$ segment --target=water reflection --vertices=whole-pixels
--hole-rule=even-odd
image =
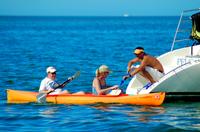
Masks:
[[[111,112],[117,114],[122,114],[129,117],[129,120],[131,120],[131,117],[135,119],[140,122],[144,122],[157,121],[155,122],[159,121],[159,118],[155,118],[159,115],[165,113],[165,108],[161,106],[134,106],[130,105],[114,104],[98,104],[94,105],[91,107],[105,112]]]
[[[200,130],[200,103],[179,103],[165,104],[162,106],[157,107],[151,106],[137,106],[133,105],[111,104],[105,104],[83,105],[72,105],[38,104],[34,103],[22,104],[7,104],[6,101],[0,103],[2,107],[1,115],[2,123],[0,123],[0,127],[5,128],[5,121],[9,125],[11,125],[13,130],[15,126],[19,126],[22,122],[26,122],[27,126],[31,128],[35,126],[38,126],[38,122],[42,121],[46,124],[41,124],[39,127],[46,129],[49,124],[53,125],[57,128],[63,127],[64,129],[67,125],[67,128],[81,128],[81,130],[87,128],[100,128],[98,129],[110,128],[110,126],[115,126],[112,130],[128,130],[126,129],[135,130],[139,130],[140,127],[147,128],[153,128],[150,130],[159,130],[164,127],[169,130]],[[25,129],[22,124],[21,128]]]
[[[138,117],[138,121],[142,122],[146,122],[155,121],[158,119],[152,117],[157,116],[161,114],[165,113],[165,111],[164,107],[160,106],[159,107],[147,106],[140,106],[142,107],[137,107],[134,109],[132,110],[134,111],[128,111],[125,113],[129,116],[136,116]]]
[[[43,117],[49,118],[53,118],[56,113],[58,110],[58,108],[54,107],[52,108],[48,108],[40,110],[39,111],[39,115]]]

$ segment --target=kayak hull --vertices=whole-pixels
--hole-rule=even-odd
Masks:
[[[162,104],[165,98],[165,93],[163,92],[159,92],[161,93],[155,93],[140,95],[135,95],[133,96],[125,94],[120,95],[116,96],[110,95],[101,95],[99,96],[90,94],[80,95],[65,94],[61,95],[47,95],[46,100],[48,102],[58,104],[72,104],[83,105],[87,104],[104,103],[112,104],[113,103],[123,104],[140,105],[148,105],[157,106]],[[24,103],[37,102],[37,98],[38,92],[25,91],[17,90],[7,89],[7,102],[10,103]]]

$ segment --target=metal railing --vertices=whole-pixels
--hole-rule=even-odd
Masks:
[[[177,40],[176,41],[177,37],[177,36],[179,32],[183,32],[185,30],[181,29],[182,30],[179,29],[182,21],[183,21],[182,18],[183,20],[183,15],[185,15],[185,13],[188,13],[200,11],[200,8],[195,8],[197,9],[186,10],[182,12],[180,17],[179,20],[176,30],[172,44],[171,49],[171,51],[173,51],[175,43],[178,42],[186,41],[191,40],[189,38],[191,36],[188,36],[188,38],[181,39]],[[186,30],[187,32],[189,31],[187,30]]]

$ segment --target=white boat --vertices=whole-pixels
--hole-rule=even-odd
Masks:
[[[172,94],[177,95],[181,95],[196,94],[200,95],[200,40],[200,8],[198,9],[182,11],[177,28],[175,33],[173,42],[171,47],[171,51],[161,55],[157,58],[162,64],[164,68],[165,74],[160,80],[149,87],[144,89],[144,86],[149,82],[145,78],[138,74],[130,81],[125,94],[134,94],[132,95],[141,94],[147,94],[151,92],[166,92],[167,95]],[[179,47],[178,49],[175,49],[175,45]],[[187,46],[186,48],[185,43]]]
[[[129,17],[129,14],[126,13],[122,16],[126,17]]]

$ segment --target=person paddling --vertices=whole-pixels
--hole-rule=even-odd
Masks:
[[[58,83],[54,80],[56,80],[56,68],[51,66],[46,69],[47,75],[41,82],[39,90],[39,93],[50,93],[51,95],[56,94],[69,94],[71,93],[67,90],[62,90],[63,87],[65,87],[66,83],[62,84],[62,85]],[[73,93],[74,94],[84,94],[84,92],[83,91],[79,91],[81,92]],[[68,78],[68,80],[72,79],[71,80],[74,78]],[[60,88],[57,88],[58,87]]]

